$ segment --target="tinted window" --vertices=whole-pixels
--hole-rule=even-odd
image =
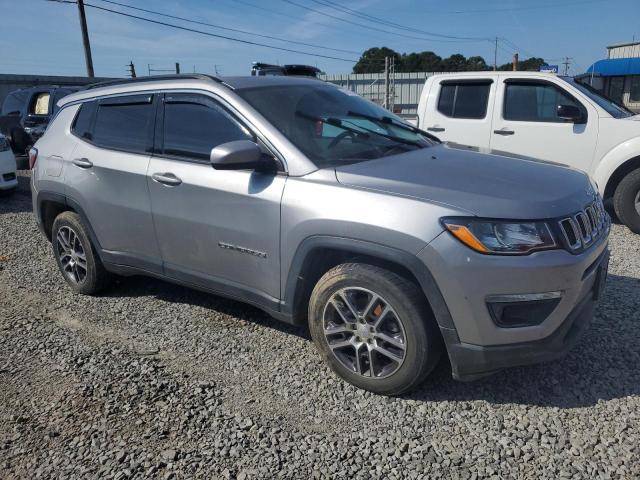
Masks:
[[[26,93],[14,92],[6,97],[3,104],[2,109],[2,115],[6,115],[10,113],[18,112],[22,111],[26,102]]]
[[[73,93],[74,90],[64,89],[57,89],[54,94],[54,96],[52,106],[54,112],[57,112],[58,109],[57,104],[59,100],[68,95],[72,93]]]
[[[618,103],[623,103],[624,85],[625,81],[625,77],[611,77],[609,81],[609,85],[608,96],[614,101]]]
[[[630,87],[630,98],[629,98],[631,102],[640,102],[640,76],[632,76],[630,82],[631,82]]]
[[[164,154],[191,158],[208,161],[210,156],[211,149],[223,143],[239,140],[253,139],[252,135],[225,110],[208,97],[200,95],[183,94],[185,95],[168,95],[165,99],[163,137],[164,141],[163,150]]]
[[[91,122],[93,117],[93,113],[95,109],[95,102],[86,102],[81,105],[74,122],[72,128],[73,133],[79,137],[91,140],[92,137],[90,132]]]
[[[154,110],[151,95],[138,95],[128,97],[117,97],[113,99],[103,100],[98,103],[93,132],[93,142],[101,146],[139,153],[144,153],[150,145],[150,133],[154,117]]]
[[[479,119],[485,118],[486,114],[490,87],[489,83],[462,83],[450,83],[442,84],[438,105],[438,110],[445,115],[454,118]]]
[[[568,105],[577,107],[581,109],[582,107],[578,102],[558,88],[549,84],[538,83],[526,84],[515,83],[511,84],[509,82],[506,86],[504,109],[504,118],[508,120],[521,121],[544,122],[563,122],[565,121],[557,116],[557,107],[560,105]]]

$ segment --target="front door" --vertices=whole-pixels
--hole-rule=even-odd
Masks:
[[[589,171],[596,144],[598,123],[597,112],[554,83],[545,80],[513,79],[500,79],[500,86],[495,109],[491,140],[492,149],[559,163],[571,166],[585,171]],[[557,117],[557,109],[559,105],[568,105],[577,107],[583,111],[584,123],[571,123]]]
[[[286,177],[280,174],[260,173],[246,170],[230,171],[214,170],[209,161],[210,150],[223,143],[236,140],[255,140],[254,135],[234,114],[206,94],[166,93],[159,121],[160,129],[157,134],[159,152],[151,158],[147,179],[158,240],[162,254],[165,272],[168,276],[190,283],[204,285],[224,293],[238,293],[242,296],[256,297],[256,301],[274,301],[280,297],[279,253],[280,233],[280,203]]]

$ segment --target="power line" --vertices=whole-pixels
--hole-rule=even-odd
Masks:
[[[441,12],[434,11],[428,12],[433,15],[455,15],[466,14],[510,12],[517,11],[541,9],[547,9],[594,3],[601,3],[607,0],[578,0],[572,2],[562,3],[554,2],[556,3],[549,4],[530,6],[499,8],[493,8],[470,10],[441,11]]]
[[[360,18],[370,22],[384,25],[410,32],[426,35],[439,37],[457,41],[483,41],[488,39],[485,37],[466,37],[441,34],[418,29],[400,24],[364,13],[358,11],[335,3],[329,0],[312,0],[313,2],[347,14],[351,16]],[[322,12],[315,10],[311,10],[321,14]],[[288,0],[284,0],[291,4]]]
[[[130,18],[141,20],[146,22],[165,26],[190,32],[240,43],[278,50],[305,55],[353,63],[357,63],[357,60],[343,58],[314,53],[271,45],[212,33],[160,21],[122,12],[93,4],[85,3],[85,6]],[[72,0],[47,0],[59,3],[75,4],[76,2]]]
[[[364,28],[368,30],[373,30],[402,37],[421,40],[440,41],[446,41],[444,40],[436,40],[422,37],[418,37],[388,30],[381,29],[379,28],[353,21],[318,10],[295,2],[291,0],[282,0],[282,1],[298,7],[339,21]],[[429,35],[448,39],[449,41],[453,40],[462,41],[460,40],[473,41],[485,41],[487,38],[470,38],[458,37],[441,34],[429,33]]]
[[[359,54],[360,52],[348,50],[333,48],[320,45],[296,41],[288,39],[251,32],[239,29],[231,28],[209,23],[178,16],[168,14],[156,11],[124,4],[113,0],[99,0],[103,2],[120,6],[130,9],[150,13],[156,15],[179,20],[187,22],[234,32],[290,43],[340,52],[347,53]]]

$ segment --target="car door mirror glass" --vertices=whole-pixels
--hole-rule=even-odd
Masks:
[[[268,162],[264,157],[261,149],[256,143],[249,140],[239,140],[221,144],[212,149],[210,155],[210,161],[214,169],[221,170],[230,170],[263,169]]]

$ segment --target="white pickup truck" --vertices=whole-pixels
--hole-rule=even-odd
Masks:
[[[602,96],[597,92],[571,79],[550,74],[533,72],[468,72],[436,75],[427,79],[418,107],[418,126],[445,141],[562,163],[588,172],[596,183],[607,205],[614,209],[618,218],[634,232],[640,233],[640,117]]]

